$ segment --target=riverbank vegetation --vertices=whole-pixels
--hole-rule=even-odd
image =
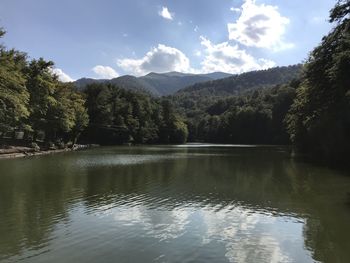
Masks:
[[[191,109],[184,109],[187,119],[187,124],[189,128],[189,139],[192,141],[202,141],[216,143],[233,143],[256,144],[289,144],[290,140],[284,124],[284,119],[292,103],[295,96],[298,80],[290,84],[279,85],[271,88],[258,89],[245,92],[239,96],[223,97],[211,103],[203,104],[204,108],[199,108],[194,111]]]
[[[9,50],[1,45],[0,50],[0,133],[3,143],[34,142],[54,146],[68,143],[72,144],[76,143],[80,135],[84,131],[81,140],[89,143],[112,144],[132,142],[137,143],[182,143],[186,141],[187,135],[187,127],[176,113],[169,101],[152,98],[148,95],[126,90],[107,84],[93,84],[89,86],[82,92],[77,91],[72,83],[61,83],[52,70],[53,62],[42,59],[29,60],[26,54],[13,49]],[[0,37],[6,33],[1,29]]]
[[[53,63],[42,58],[38,59],[29,60],[25,53],[12,49],[9,50],[2,46],[0,48],[0,136],[3,138],[14,139],[22,139],[26,141],[40,141],[44,140],[50,142],[61,140],[70,140],[75,143],[80,133],[88,125],[88,117],[86,108],[84,106],[85,101],[82,94],[75,91],[73,84],[60,82],[52,71]],[[6,33],[1,29],[0,36],[2,36]]]
[[[82,135],[81,139],[83,142],[103,144],[140,143],[185,143],[188,134],[186,125],[168,100],[154,98],[146,94],[136,92],[120,88],[110,84],[92,84],[87,86],[84,92],[86,100],[86,105],[90,120],[89,125]]]
[[[341,159],[346,162],[350,155],[350,20],[349,16],[350,12],[350,0],[343,1],[338,2],[336,6],[331,10],[330,17],[330,22],[335,23],[335,26],[329,34],[323,38],[321,44],[312,51],[306,64],[302,80],[297,90],[297,95],[286,119],[289,134],[292,142],[302,151],[311,153],[318,158],[324,158],[328,160],[336,160]]]
[[[307,61],[302,65],[283,67],[237,75],[227,78],[196,84],[167,97],[154,97],[146,93],[121,88],[109,83],[95,83],[88,85],[83,89],[78,89],[71,83],[61,83],[53,72],[53,63],[40,58],[30,60],[25,53],[0,46],[0,136],[3,141],[7,138],[22,138],[27,142],[59,143],[76,142],[106,144],[139,143],[183,143],[187,141],[257,144],[294,144],[299,150],[327,159],[337,160],[346,158],[350,152],[350,18],[350,1],[339,1],[330,13],[330,22],[334,24],[334,28],[311,53]],[[6,33],[1,29],[0,36]]]

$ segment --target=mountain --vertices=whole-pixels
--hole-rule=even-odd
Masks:
[[[103,83],[109,80],[105,79],[99,79],[85,78],[81,78],[73,82],[76,88],[80,90],[81,89],[82,89],[86,86],[90,84],[97,83]]]
[[[138,77],[127,75],[116,78],[110,80],[102,79],[97,79],[85,78],[79,79],[74,82],[75,86],[79,89],[83,89],[86,85],[94,83],[111,83],[119,87],[132,90],[139,91],[143,91],[152,94],[156,96],[162,96],[174,94],[177,91],[193,84],[215,80],[225,77],[232,76],[231,74],[221,72],[217,72],[206,74],[190,74],[177,72],[157,73],[152,72],[144,76]]]
[[[201,74],[201,76],[205,76],[210,78],[214,80],[225,78],[233,76],[233,74],[226,73],[222,72],[214,72],[206,74]]]
[[[105,79],[99,79],[83,78],[73,82],[78,89],[82,89],[87,85],[93,83],[110,83],[122,88],[137,91],[145,92],[157,96],[165,96],[170,95],[181,96],[188,95],[197,97],[200,96],[222,96],[239,94],[242,91],[264,87],[270,87],[279,84],[286,83],[299,76],[301,72],[301,65],[296,65],[285,67],[279,67],[258,71],[254,71],[236,75],[220,72],[216,72],[205,74],[194,74],[177,72],[157,73],[152,72],[144,76],[138,77],[127,75],[109,80]]]
[[[117,86],[121,88],[137,91],[145,92],[150,93],[157,96],[161,95],[156,88],[151,85],[145,81],[141,78],[138,78],[134,76],[129,75],[125,75],[120,77],[109,80],[108,82]]]
[[[212,79],[206,76],[193,75],[185,74],[176,74],[172,73],[168,74],[150,73],[145,76],[138,78],[151,86],[157,91],[156,95],[169,95],[173,94],[177,91],[187,86],[192,85],[196,83],[204,82],[212,80]]]
[[[197,83],[180,90],[171,96],[168,97],[182,114],[188,118],[201,119],[206,108],[220,100],[235,96],[243,95],[258,89],[265,89],[274,87],[277,85],[287,84],[299,78],[302,73],[302,65],[296,65],[292,66],[271,68],[266,70],[254,71],[231,76],[231,77],[201,83]]]
[[[284,67],[279,67],[271,68],[266,70],[254,71],[232,76],[231,77],[214,80],[202,83],[197,83],[180,90],[174,96],[179,96],[187,94],[190,94],[195,97],[202,96],[220,96],[235,95],[239,94],[244,91],[275,86],[275,85],[284,84],[289,82],[296,78],[300,77],[302,69],[302,64]]]

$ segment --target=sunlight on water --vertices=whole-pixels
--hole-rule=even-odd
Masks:
[[[186,148],[201,148],[201,147],[205,148],[212,147],[221,148],[225,147],[230,148],[252,148],[257,147],[256,145],[252,145],[236,144],[215,144],[205,143],[207,144],[201,143],[187,143],[189,144],[177,145],[173,147]]]
[[[78,165],[83,166],[94,166],[92,167],[101,166],[108,166],[129,165],[140,164],[148,162],[155,162],[165,160],[170,160],[172,159],[184,157],[185,156],[177,155],[169,155],[171,156],[165,155],[119,155],[117,156],[107,156],[103,158],[99,157],[95,157],[89,158],[82,160],[78,160]]]

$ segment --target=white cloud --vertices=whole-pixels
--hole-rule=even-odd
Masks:
[[[203,53],[199,50],[195,50],[194,53],[195,56],[200,57],[202,54]]]
[[[174,16],[174,13],[170,13],[167,7],[162,7],[162,10],[158,12],[159,15],[164,18],[169,20],[173,20]]]
[[[198,57],[203,57],[200,69],[195,69],[190,66],[190,61],[186,55],[178,49],[160,44],[156,47],[152,48],[145,56],[139,59],[133,59],[129,58],[117,60],[117,65],[125,71],[134,75],[143,75],[152,72],[156,72],[160,73],[165,72],[174,71],[190,73],[206,73],[218,71],[226,72],[236,74],[249,71],[267,69],[275,66],[276,65],[273,61],[261,58],[257,59],[255,58],[244,50],[240,49],[238,45],[232,45],[227,42],[223,42],[218,44],[214,44],[206,38],[201,35],[201,43],[205,50],[195,50],[194,55]]]
[[[185,72],[191,72],[190,62],[186,55],[178,49],[160,44],[158,46],[151,49],[143,58],[137,59],[118,59],[116,64],[124,70],[133,74],[138,75],[146,74],[153,71],[161,73],[162,72],[174,71]]]
[[[283,37],[286,27],[291,21],[286,17],[284,17],[280,14],[277,6],[267,5],[263,4],[259,5],[255,3],[255,0],[245,0],[245,2],[242,6],[240,16],[236,22],[228,24],[229,38],[231,40],[235,40],[246,46],[254,47],[267,48],[275,50],[279,50],[293,47],[293,44],[284,42]]]
[[[52,68],[52,72],[56,75],[57,75],[59,80],[63,82],[71,82],[75,80],[73,79],[61,69],[59,68]]]
[[[257,59],[250,55],[245,50],[239,49],[238,45],[231,45],[227,42],[216,44],[212,44],[211,41],[202,36],[201,37],[201,43],[205,48],[205,53],[206,55],[204,59],[201,63],[202,67],[201,71],[205,73],[219,71],[231,73],[236,74],[249,71],[266,69],[275,66],[275,64],[273,61],[264,59]]]
[[[197,32],[198,32],[199,27],[197,26],[195,26],[194,31]]]
[[[93,68],[92,69],[93,72],[101,78],[108,79],[115,78],[119,76],[119,74],[112,68],[108,66],[107,66],[98,65]]]
[[[241,12],[241,9],[240,8],[236,8],[232,7],[231,6],[230,11],[235,12]]]

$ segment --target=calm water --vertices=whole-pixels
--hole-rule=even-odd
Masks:
[[[193,262],[350,262],[350,176],[331,170],[291,159],[287,149],[267,147],[217,147],[191,146],[116,147],[96,149],[85,151],[22,159],[0,161],[0,262]]]

